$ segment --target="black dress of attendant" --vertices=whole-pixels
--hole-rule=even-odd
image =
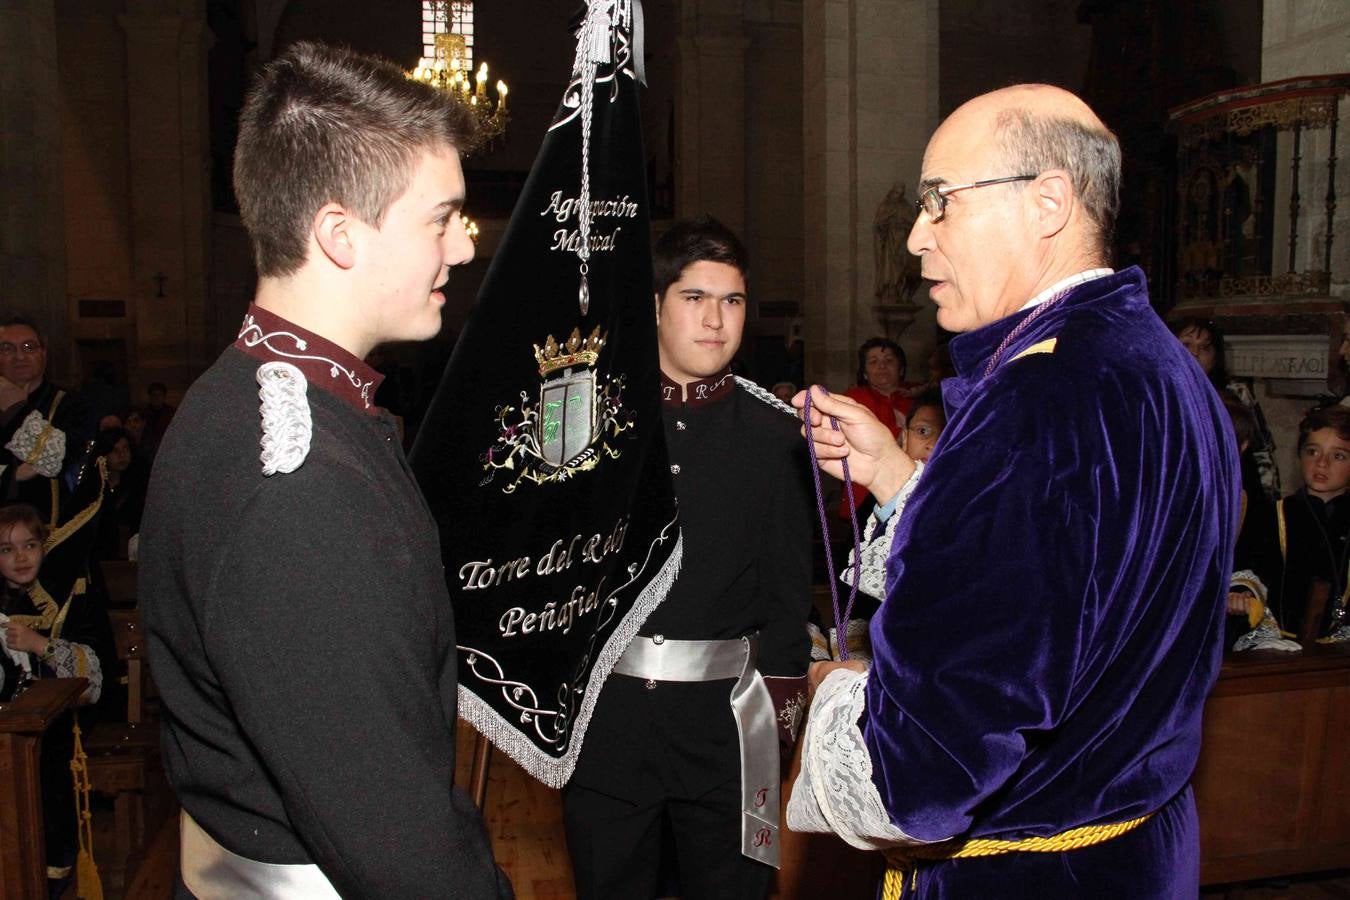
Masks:
[[[796,418],[748,393],[729,372],[688,385],[689,401],[682,401],[680,386],[662,376],[663,416],[683,540],[681,572],[667,597],[645,622],[638,639],[660,635],[673,640],[721,640],[759,633],[758,668],[773,689],[774,676],[804,676],[810,659],[806,623],[811,601],[809,462]],[[771,869],[740,854],[741,773],[737,727],[728,701],[733,680],[693,683],[653,682],[614,673],[606,682],[587,732],[576,769],[564,793],[564,817],[579,897],[623,900],[654,897],[665,821],[674,839],[681,895],[689,900],[764,897]]]
[[[16,617],[44,636],[62,641],[53,659],[44,661],[34,654],[28,654],[30,669],[34,678],[85,677],[97,682],[98,697],[93,708],[81,707],[78,711],[80,724],[86,736],[102,711],[114,708],[124,693],[115,689],[120,670],[106,608],[84,592],[60,591],[53,596],[39,579],[27,590],[1,584],[0,605],[7,616]],[[76,809],[70,765],[74,751],[73,728],[76,713],[67,710],[47,728],[40,750],[40,772],[48,878],[64,877],[75,860],[78,847]],[[6,666],[5,694],[11,694],[10,674],[19,675],[17,667]]]
[[[67,876],[78,851],[77,819],[71,765],[74,748],[73,728],[76,716],[85,735],[97,723],[125,711],[125,691],[120,682],[121,669],[106,606],[88,591],[88,561],[102,499],[102,479],[96,468],[81,481],[69,505],[71,516],[49,535],[38,579],[25,587],[12,586],[0,580],[0,612],[50,639],[47,658],[28,653],[29,670],[34,678],[86,677],[90,683],[76,712],[66,711],[46,730],[40,752],[40,772],[48,873],[49,880]],[[12,695],[19,669],[6,665],[4,697]]]
[[[457,688],[455,632],[435,526],[405,461],[394,421],[370,405],[379,376],[346,351],[262,309],[251,307],[238,339],[189,390],[161,444],[149,489],[141,541],[139,596],[146,625],[151,667],[162,696],[164,767],[185,811],[218,845],[263,864],[316,864],[343,898],[488,898],[511,895],[499,877],[480,815],[463,793],[453,790]],[[306,374],[312,431],[309,453],[294,472],[262,475],[258,366],[265,361],[292,362]]]
[[[1281,628],[1296,635],[1302,632],[1308,613],[1309,593],[1314,579],[1325,581],[1331,586],[1330,596],[1316,631],[1318,638],[1332,631],[1335,606],[1346,593],[1350,574],[1350,492],[1324,502],[1302,488],[1280,500],[1284,521],[1284,534],[1279,537],[1283,565],[1279,577],[1271,588],[1271,604]]]

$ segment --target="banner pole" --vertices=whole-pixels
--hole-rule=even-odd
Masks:
[[[489,768],[491,759],[492,747],[488,739],[481,734],[475,735],[470,774],[470,793],[478,809],[483,812],[487,793]]]

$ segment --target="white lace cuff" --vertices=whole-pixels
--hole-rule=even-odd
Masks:
[[[66,434],[49,423],[37,410],[31,410],[4,448],[31,466],[43,477],[54,478],[60,474],[66,448]]]
[[[26,674],[31,675],[32,670],[28,653],[9,648],[5,639],[4,625],[9,622],[9,617],[3,613],[0,613],[0,646],[13,662]]]
[[[872,762],[857,722],[863,711],[868,674],[839,668],[828,675],[817,690],[807,721],[800,770],[787,807],[787,824],[792,831],[834,833],[854,847],[869,850],[904,844],[926,843],[912,838],[893,825],[872,779]]]
[[[846,643],[849,653],[849,659],[871,664],[871,653],[869,621],[861,619],[850,619],[846,626]],[[811,641],[811,661],[840,660],[837,628],[829,627],[824,633],[814,623],[808,623],[807,631]]]
[[[101,696],[103,677],[99,658],[88,645],[62,639],[49,639],[49,653],[42,663],[56,678],[69,678],[80,677],[88,679],[89,685],[80,700],[85,704],[92,704],[97,702]]]
[[[1230,581],[1229,592],[1240,588],[1244,588],[1263,604],[1267,603],[1268,590],[1260,578],[1251,569],[1244,569],[1233,572]]]
[[[916,489],[925,467],[925,462],[916,461],[916,470],[906,483],[902,486],[895,499],[895,511],[878,531],[876,516],[868,515],[863,535],[861,549],[861,576],[858,586],[859,590],[881,601],[886,600],[887,592],[885,582],[886,564],[891,552],[894,535],[904,507]],[[855,567],[855,555],[850,551],[849,564],[840,575],[840,580],[852,587]]]

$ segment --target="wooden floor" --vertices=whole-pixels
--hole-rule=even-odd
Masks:
[[[486,817],[496,857],[513,882],[519,900],[571,900],[574,894],[562,825],[558,792],[539,785],[504,755],[493,752]],[[95,856],[102,873],[106,900],[169,900],[178,861],[177,811],[171,791],[161,778],[150,792],[147,819],[147,846],[125,873],[113,858],[112,805],[97,804],[94,810]],[[1203,900],[1350,900],[1350,870],[1295,878],[1286,881],[1208,888],[1201,892]],[[466,784],[472,732],[462,727],[459,751],[461,785]],[[821,900],[850,900],[836,891],[821,895]],[[73,887],[66,895],[67,900],[76,900]],[[870,892],[859,895],[860,900],[871,900]]]

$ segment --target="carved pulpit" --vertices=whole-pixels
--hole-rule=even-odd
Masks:
[[[0,900],[26,900],[47,895],[46,863],[39,762],[41,741],[48,727],[67,709],[75,705],[88,683],[86,679],[39,679],[14,700],[0,705]]]
[[[1350,73],[1301,77],[1225,91],[1194,100],[1169,111],[1170,127],[1177,138],[1176,195],[1176,304],[1170,318],[1195,317],[1214,320],[1228,336],[1230,375],[1264,380],[1271,392],[1288,397],[1311,397],[1344,390],[1333,382],[1345,313],[1332,282],[1345,278],[1345,237],[1336,233],[1336,190],[1338,103],[1350,89]]]

